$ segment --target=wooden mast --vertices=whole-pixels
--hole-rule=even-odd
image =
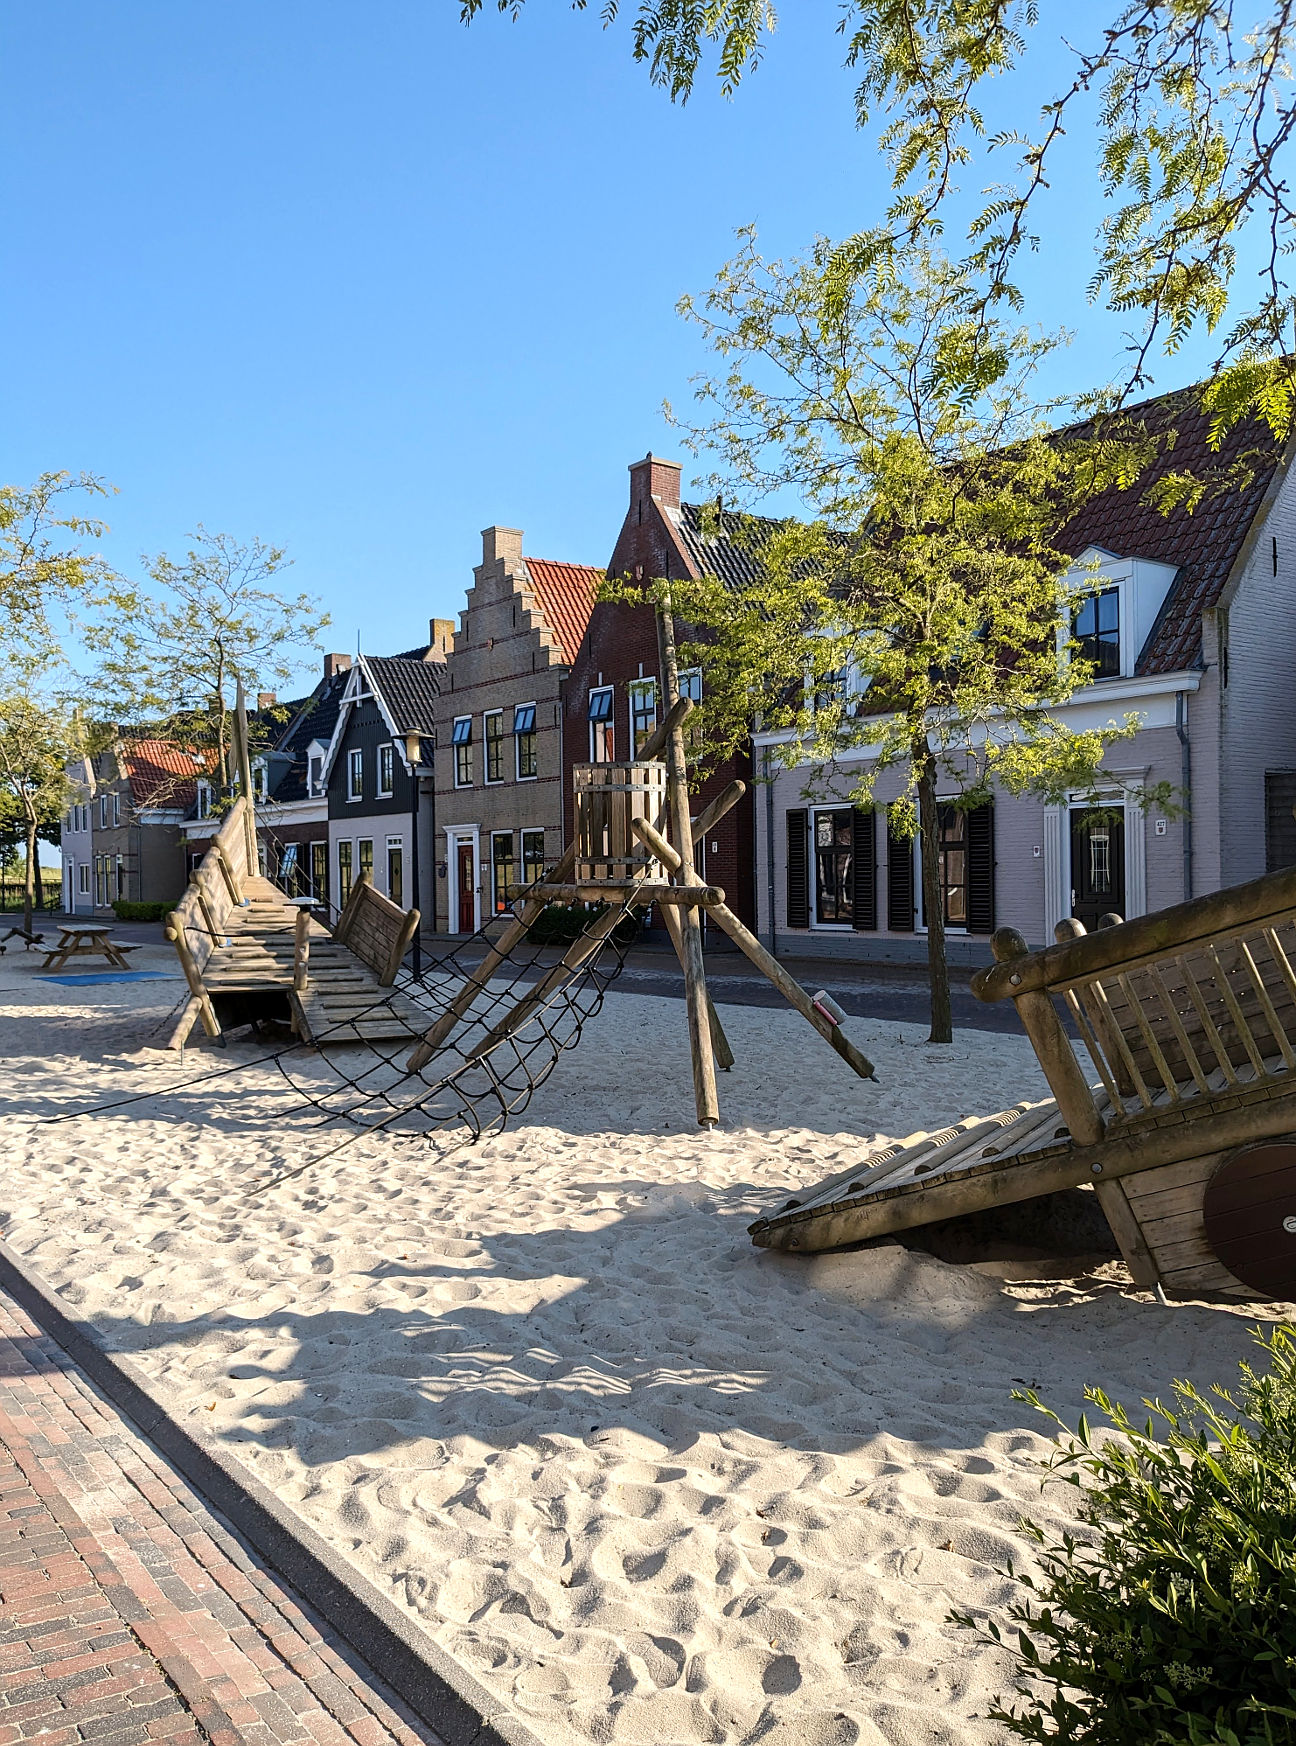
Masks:
[[[255,809],[255,795],[253,790],[248,735],[248,727],[243,682],[239,676],[236,689],[235,734],[235,750],[238,776],[245,801],[245,821],[248,876],[253,877],[259,869],[257,845]]]
[[[679,916],[697,1120],[700,1127],[709,1128],[719,1121],[719,1110],[715,1059],[711,1034],[700,916],[696,907],[681,908]],[[694,883],[693,833],[687,786],[687,770],[683,729],[677,723],[667,737],[666,752],[668,801],[674,844],[681,859],[676,881],[684,886]],[[671,597],[668,583],[663,583],[657,618],[664,700],[669,713],[679,701],[679,676]]]

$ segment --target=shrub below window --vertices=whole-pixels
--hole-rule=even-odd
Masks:
[[[530,927],[527,937],[532,943],[544,945],[570,944],[589,928],[603,909],[603,905],[582,903],[566,904],[555,903],[548,906]],[[613,938],[628,944],[637,937],[641,925],[635,917],[624,917],[613,931]]]
[[[1144,1401],[1153,1415],[1141,1429],[1099,1388],[1085,1390],[1111,1429],[1099,1439],[1083,1415],[1073,1432],[1031,1392],[1015,1395],[1045,1412],[1061,1430],[1057,1452],[1044,1464],[1050,1476],[1076,1486],[1081,1493],[1079,1530],[1051,1546],[1039,1525],[1023,1520],[1022,1529],[1040,1548],[1037,1575],[1008,1571],[1029,1593],[1008,1609],[1015,1631],[956,1612],[951,1618],[998,1645],[1017,1637],[1016,1703],[996,1707],[992,1714],[1020,1738],[1088,1746],[1294,1746],[1296,1733],[1296,1343],[1291,1327],[1254,1335],[1269,1361],[1263,1374],[1244,1361],[1237,1397],[1215,1386],[1209,1399],[1188,1381],[1175,1383],[1173,1405]]]
[[[164,920],[177,906],[176,901],[164,902],[135,902],[120,899],[114,900],[111,907],[119,920],[133,922],[151,922]]]

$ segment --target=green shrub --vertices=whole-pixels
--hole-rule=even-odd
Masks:
[[[150,922],[164,920],[177,906],[176,901],[164,902],[135,902],[120,899],[112,901],[112,909],[119,920],[134,922]]]
[[[1296,1739],[1296,1353],[1292,1328],[1255,1336],[1270,1362],[1263,1376],[1244,1361],[1238,1398],[1215,1386],[1210,1401],[1187,1381],[1174,1384],[1174,1406],[1144,1400],[1153,1415],[1141,1430],[1098,1388],[1085,1391],[1116,1434],[1097,1441],[1084,1416],[1074,1433],[1031,1392],[1014,1396],[1044,1410],[1064,1434],[1045,1470],[1081,1490],[1080,1534],[1049,1546],[1039,1525],[1024,1521],[1022,1528],[1040,1548],[1040,1576],[1007,1572],[1032,1592],[1009,1609],[1019,1648],[1016,1705],[992,1713],[1020,1738],[1101,1746],[1291,1746]],[[977,1629],[986,1641],[1002,1642],[1011,1634],[956,1613],[955,1622]]]
[[[576,903],[570,904],[552,903],[541,913],[528,931],[528,939],[533,943],[544,945],[568,945],[590,927],[606,906],[597,904]],[[627,943],[633,940],[640,931],[640,923],[635,917],[627,916],[614,928],[613,937]]]

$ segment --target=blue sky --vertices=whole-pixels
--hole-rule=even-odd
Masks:
[[[59,6],[9,7],[4,16],[6,257],[0,292],[8,338],[0,477],[20,482],[51,468],[92,469],[117,484],[107,554],[129,570],[140,551],[181,551],[194,524],[285,544],[296,561],[289,582],[320,596],[334,617],[329,646],[383,651],[417,641],[429,616],[457,613],[487,523],[521,526],[533,555],[599,564],[609,555],[626,501],[626,464],[649,449],[686,458],[660,415],[664,397],[682,403],[703,354],[673,309],[680,293],[704,290],[742,222],[755,221],[770,255],[859,228],[882,210],[887,184],[874,142],[856,133],[832,7],[789,8],[764,64],[731,104],[706,80],[687,108],[673,107],[629,58],[628,34],[553,0],[529,0],[517,24],[492,13],[465,30],[455,0],[223,0],[220,6],[157,0],[60,0]],[[1058,383],[1079,388],[1117,367],[1120,327],[1084,303],[1097,194],[1078,157],[1059,190],[1046,247],[1029,271],[1039,316],[1083,329]],[[1192,379],[1208,353],[1198,345],[1159,374],[1161,387]]]

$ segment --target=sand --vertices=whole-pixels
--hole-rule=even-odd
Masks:
[[[738,1066],[720,1079],[724,1124],[707,1136],[693,1128],[683,1007],[666,999],[615,993],[512,1131],[476,1146],[370,1137],[301,1177],[258,1195],[254,1184],[327,1146],[274,1070],[262,1067],[96,1116],[51,1125],[37,1118],[254,1059],[253,1044],[163,1057],[144,1044],[182,988],[173,982],[62,989],[13,956],[1,961],[4,1236],[154,1377],[178,1418],[196,1418],[548,1741],[785,1746],[999,1741],[987,1708],[1008,1683],[1009,1662],[946,1620],[952,1606],[1001,1617],[1015,1590],[1000,1570],[1030,1556],[1016,1524],[1023,1510],[1060,1528],[1069,1497],[1038,1485],[1046,1424],[1011,1392],[1024,1383],[1073,1416],[1091,1379],[1131,1402],[1181,1376],[1228,1380],[1248,1346],[1255,1310],[1155,1303],[1114,1262],[1077,1278],[1006,1280],[897,1245],[810,1260],[755,1251],[744,1227],[791,1188],[845,1167],[869,1143],[1047,1094],[1024,1039],[961,1031],[950,1049],[926,1047],[919,1027],[857,1021],[852,1032],[877,1064],[879,1084],[860,1084],[794,1013],[725,1007]],[[171,968],[151,949],[139,967]]]

